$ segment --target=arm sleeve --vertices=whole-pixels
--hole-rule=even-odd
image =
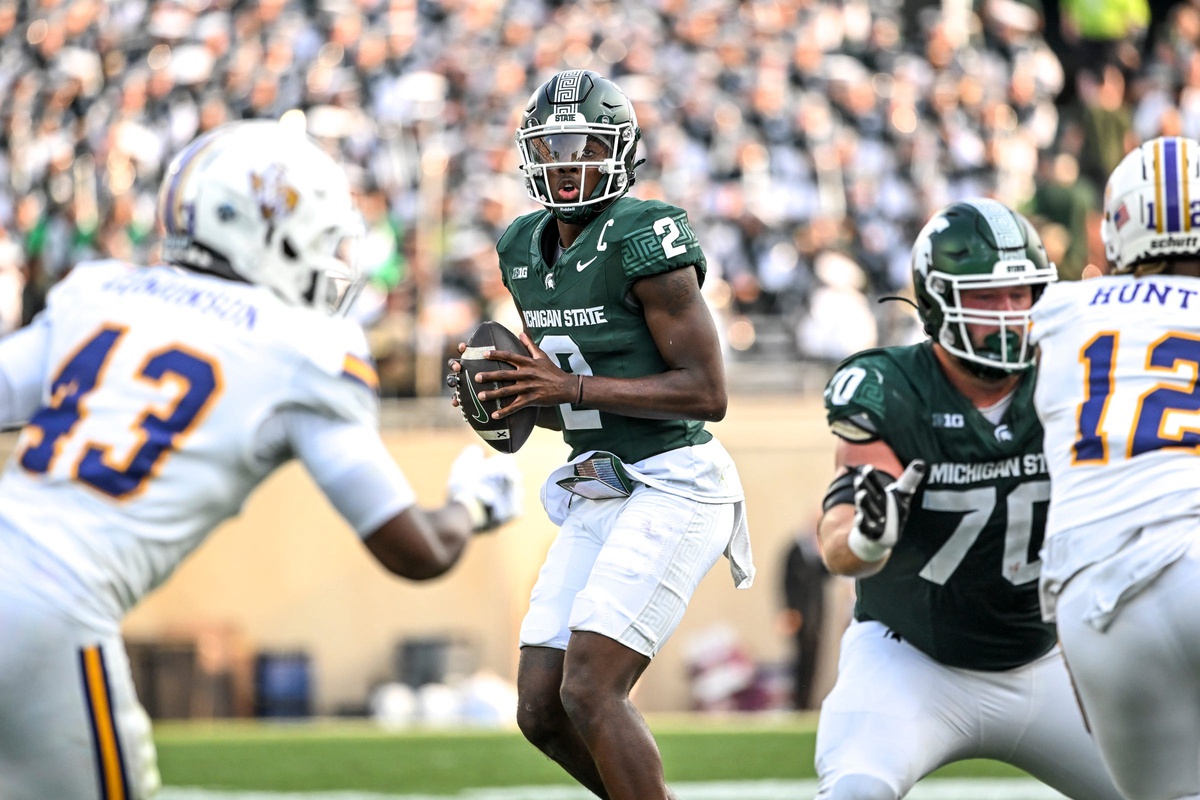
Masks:
[[[303,409],[293,408],[280,411],[291,451],[302,463],[334,507],[363,539],[373,533],[387,520],[415,505],[415,495],[406,477],[387,450],[377,430],[364,424],[329,417]]]
[[[39,316],[28,326],[0,339],[0,427],[26,422],[40,408],[48,367],[50,328],[44,316]]]

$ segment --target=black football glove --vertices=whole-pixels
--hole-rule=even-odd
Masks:
[[[924,478],[927,468],[926,462],[917,458],[911,462],[897,480],[867,464],[856,469],[854,480],[854,503],[856,511],[848,542],[849,549],[864,562],[875,562],[884,558],[896,543],[907,519],[913,494]]]
[[[455,362],[460,362],[460,359],[450,359],[447,363],[451,368],[445,378],[446,385],[453,390],[453,399],[463,417],[464,421],[470,422],[469,416],[462,402],[461,387],[466,375],[461,371],[457,372],[453,371],[452,366]]]

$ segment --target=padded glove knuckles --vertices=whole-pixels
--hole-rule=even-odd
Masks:
[[[847,543],[850,550],[863,561],[876,562],[885,557],[896,543],[908,517],[912,497],[925,475],[927,468],[926,462],[917,458],[911,462],[898,479],[869,465],[857,466],[853,483],[855,512],[854,522]]]

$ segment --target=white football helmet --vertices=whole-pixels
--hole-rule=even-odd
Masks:
[[[230,279],[268,287],[289,304],[315,308],[327,314],[348,309],[363,282],[352,254],[365,226],[352,198],[347,176],[337,162],[305,134],[274,121],[256,120],[226,124],[196,139],[173,159],[163,180],[158,199],[158,214],[165,231],[163,254],[167,262]]]
[[[1112,173],[1107,183],[1104,199],[1104,218],[1101,231],[1107,257],[1117,272],[1130,272],[1138,263],[1159,260],[1168,256],[1200,257],[1200,144],[1191,139],[1180,137],[1160,137],[1147,141],[1126,155]]]

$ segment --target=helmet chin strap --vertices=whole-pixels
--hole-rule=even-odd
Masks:
[[[989,382],[999,382],[1015,374],[1014,371],[1006,370],[986,365],[979,362],[966,359],[956,356],[959,363],[964,366],[966,370],[976,377]]]

